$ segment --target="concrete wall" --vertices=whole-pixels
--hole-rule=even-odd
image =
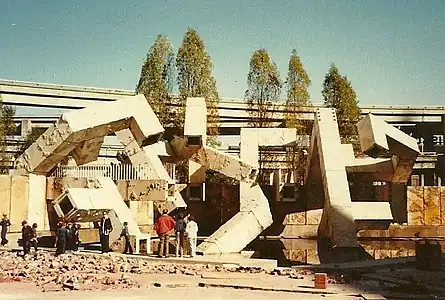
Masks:
[[[32,174],[28,176],[20,176],[0,175],[0,214],[7,213],[11,221],[10,233],[21,232],[21,223],[24,219],[30,224],[37,223],[39,231],[49,230],[48,214],[46,204],[46,177]]]
[[[357,233],[360,243],[369,255],[377,259],[388,257],[400,257],[414,254],[415,243],[411,240],[417,232],[421,237],[436,238],[445,238],[445,187],[407,187],[406,222],[391,224],[389,230],[364,230]],[[318,209],[306,211],[304,201],[293,203],[271,203],[272,211],[274,218],[274,224],[264,234],[268,236],[275,236],[279,239],[275,243],[267,242],[258,242],[255,246],[263,253],[266,247],[275,248],[275,257],[278,252],[282,252],[283,258],[288,260],[297,262],[318,263],[316,236],[322,210]],[[376,186],[376,194],[384,200],[389,201],[391,192],[389,186]],[[441,242],[443,249],[445,244]]]

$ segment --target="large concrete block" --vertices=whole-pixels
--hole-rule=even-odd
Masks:
[[[73,157],[78,165],[81,165],[96,161],[99,155],[101,147],[104,141],[105,136],[95,138],[83,141],[74,149],[72,153]]]
[[[307,221],[306,224],[311,225],[319,225],[319,223],[320,223],[323,210],[321,209],[317,209],[315,210],[308,210],[306,214]]]
[[[291,213],[286,215],[283,221],[283,225],[305,225],[306,223],[306,212],[299,212],[295,213]]]
[[[185,111],[184,134],[187,140],[188,147],[198,147],[206,145],[207,112],[206,105],[204,98],[187,98]]]
[[[206,172],[206,168],[205,167],[198,164],[191,160],[189,162],[189,183],[194,184],[200,184],[205,183]]]
[[[236,157],[230,155],[223,152],[207,146],[204,146],[198,150],[190,159],[196,163],[206,167],[207,168],[218,172],[234,179],[245,182],[252,182],[256,175],[257,170],[248,164]]]
[[[407,188],[408,213],[408,225],[425,225],[424,202],[424,187],[417,187],[411,186]]]
[[[441,187],[425,186],[424,189],[424,205],[425,221],[425,225],[441,225],[441,214],[440,201],[440,197]]]
[[[21,222],[24,220],[28,221],[28,208],[29,186],[29,176],[12,176],[11,179],[11,197],[10,216],[11,224],[10,231],[17,232],[21,231]]]
[[[129,96],[121,100],[108,103],[93,104],[85,108],[63,114],[57,123],[52,126],[33,143],[16,161],[16,168],[39,174],[46,175],[65,157],[76,148],[74,157],[78,165],[87,162],[94,158],[96,152],[102,141],[103,137],[111,133],[125,129],[129,129],[138,145],[156,143],[163,132],[163,128],[143,95]]]
[[[28,192],[29,190],[28,201],[28,217],[27,219],[30,224],[36,223],[40,231],[45,228],[45,220],[47,207],[46,206],[46,177],[42,175],[29,174],[29,185]]]
[[[204,240],[198,247],[197,251],[206,254],[238,253],[242,250],[262,232],[272,224],[272,217],[267,199],[262,192],[261,188],[257,185],[255,185],[246,193],[258,199],[256,205],[252,205],[248,211],[246,206],[245,210],[238,213],[209,237]]]
[[[7,175],[0,175],[0,214],[6,213],[10,219],[11,196],[11,176]]]
[[[416,159],[420,152],[418,147],[417,140],[394,127],[388,124],[382,119],[371,114],[369,114],[360,120],[357,125],[362,151],[366,154],[372,157],[385,157],[392,158],[394,168],[392,182],[395,183],[406,183],[409,179]]]

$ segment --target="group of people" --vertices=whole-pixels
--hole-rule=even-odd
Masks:
[[[194,257],[196,253],[198,226],[193,216],[184,217],[182,213],[178,215],[176,220],[169,215],[167,210],[163,210],[162,214],[158,219],[155,225],[155,230],[160,239],[158,257],[169,257],[169,237],[174,231],[176,238],[176,256],[181,257],[184,255],[185,243],[187,237],[190,250],[190,256]],[[76,223],[70,223],[60,220],[57,225],[55,246],[56,248],[56,256],[63,254],[67,251],[78,251],[81,242],[79,234],[80,225]],[[38,249],[37,232],[37,224],[35,223],[29,226],[26,220],[22,222],[22,243],[24,255],[28,255],[33,247],[36,253]],[[102,253],[107,253],[110,251],[109,238],[113,228],[112,223],[106,211],[104,211],[98,225]],[[124,222],[120,237],[125,239],[125,249],[123,253],[133,254],[133,250],[130,239],[130,235],[128,226],[128,222]],[[1,232],[1,245],[4,246],[8,244],[6,236],[8,228],[12,224],[4,213],[0,222]]]
[[[33,247],[36,253],[38,251],[37,228],[37,224],[33,223],[30,227],[25,219],[21,224],[22,226],[22,240],[21,240],[23,248],[24,255],[28,255]],[[4,213],[0,222],[1,232],[1,243],[0,241],[1,246],[6,246],[9,242],[7,236],[8,228],[12,225],[6,214]]]
[[[63,254],[68,250],[71,251],[78,251],[79,246],[81,242],[79,234],[80,224],[74,223],[67,223],[62,220],[60,220],[57,226],[56,235],[56,244],[55,242],[56,250],[56,256]]]
[[[190,256],[194,257],[196,254],[197,237],[198,229],[198,225],[195,221],[194,217],[190,215],[185,218],[182,213],[179,214],[176,221],[169,215],[167,210],[163,210],[163,214],[158,219],[155,225],[155,229],[160,239],[158,251],[158,257],[169,257],[169,238],[174,229],[176,240],[176,256],[181,258],[184,254],[184,248],[185,237],[187,237],[190,248]]]

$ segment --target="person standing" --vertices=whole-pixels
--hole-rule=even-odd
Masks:
[[[172,217],[168,215],[168,210],[164,209],[162,214],[158,219],[155,225],[155,230],[157,233],[160,239],[159,246],[158,257],[168,257],[169,255],[169,242],[168,244],[169,232],[170,232],[174,229],[176,224]]]
[[[11,225],[6,213],[4,213],[1,222],[0,220],[1,232],[1,246],[3,246],[7,245],[9,241],[8,241],[6,237],[9,225],[10,227]]]
[[[79,235],[80,224],[78,224],[74,223],[72,226],[72,233],[73,245],[72,250],[74,251],[78,251],[81,240],[80,242],[80,233]]]
[[[190,216],[189,218],[189,222],[187,223],[186,230],[187,235],[190,247],[190,252],[191,257],[194,257],[196,254],[197,241],[198,225],[195,221],[193,216]]]
[[[123,254],[133,254],[133,251],[130,240],[130,236],[128,226],[128,222],[124,222],[123,224],[123,228],[120,235],[120,238],[124,237],[125,239],[125,248]]]
[[[176,257],[182,257],[184,253],[184,239],[186,227],[186,223],[185,223],[183,214],[181,213],[180,213],[176,222],[175,228],[176,238]]]
[[[31,241],[32,237],[32,228],[28,225],[26,220],[22,221],[22,243],[24,255],[25,255],[29,254],[30,250]]]
[[[37,248],[38,243],[37,236],[37,224],[35,223],[33,223],[31,230],[31,235],[30,248],[33,247],[36,253],[38,250],[38,246]]]
[[[72,224],[70,223],[68,223],[66,227],[67,233],[67,237],[66,250],[72,251],[74,247],[73,228]]]
[[[101,247],[102,253],[108,253],[109,251],[109,236],[113,229],[110,218],[109,219],[108,215],[106,211],[103,212],[103,216],[101,219],[99,223],[99,231]]]
[[[64,254],[66,249],[67,239],[68,232],[65,226],[65,223],[63,222],[59,222],[58,227],[56,234],[56,253],[55,255],[57,256],[61,254]]]

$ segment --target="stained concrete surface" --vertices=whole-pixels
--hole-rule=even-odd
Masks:
[[[325,295],[300,294],[281,292],[255,291],[236,290],[234,289],[208,288],[191,287],[175,288],[154,288],[133,290],[115,291],[89,292],[67,292],[51,293],[29,292],[22,290],[18,292],[0,285],[0,300],[44,300],[48,299],[57,300],[77,300],[90,299],[94,295],[94,300],[106,300],[110,299],[119,300],[137,300],[154,299],[171,300],[175,299],[186,300],[206,299],[210,300],[237,299],[268,300],[274,297],[281,300],[308,299],[343,299],[347,300],[360,299],[364,298],[359,297],[340,295]]]

